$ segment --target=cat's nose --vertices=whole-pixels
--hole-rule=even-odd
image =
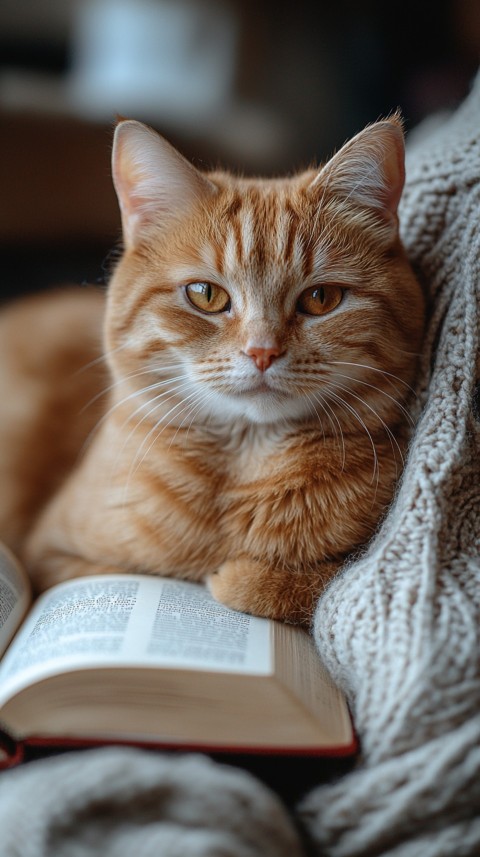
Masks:
[[[252,358],[259,370],[264,371],[268,369],[272,363],[274,359],[278,357],[282,352],[279,346],[263,347],[259,347],[251,345],[246,347],[244,353]]]

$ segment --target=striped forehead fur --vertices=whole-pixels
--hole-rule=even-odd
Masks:
[[[225,201],[218,200],[218,207],[214,205],[213,210],[207,214],[211,228],[207,230],[208,240],[212,244],[220,244],[226,253],[222,261],[230,273],[247,265],[252,269],[264,270],[269,266],[281,263],[284,267],[299,271],[307,276],[311,267],[314,244],[311,228],[310,204],[299,195],[297,182],[274,180],[238,180],[228,189]],[[202,251],[211,259],[214,250],[210,249]]]

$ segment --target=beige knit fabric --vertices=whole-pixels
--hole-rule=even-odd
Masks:
[[[301,857],[301,850],[294,827],[278,798],[246,772],[211,762],[208,758],[191,754],[173,757],[127,748],[103,748],[32,763],[3,774],[0,778],[0,857]]]
[[[401,210],[404,237],[410,256],[425,279],[431,298],[431,315],[422,362],[415,408],[419,421],[396,502],[369,551],[334,582],[319,603],[315,627],[316,641],[335,679],[347,692],[362,746],[362,758],[357,770],[331,785],[313,790],[297,813],[310,832],[316,857],[476,857],[480,852],[480,434],[479,286],[480,274],[480,77],[467,100],[453,117],[412,149],[408,160],[407,183]],[[31,764],[0,776],[0,857],[271,857],[299,857],[301,848],[284,809],[259,782],[239,771],[225,769],[202,758],[158,756],[131,750],[98,750]]]

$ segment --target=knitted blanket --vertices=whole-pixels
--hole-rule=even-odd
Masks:
[[[366,553],[342,572],[319,601],[315,623],[315,640],[334,678],[348,694],[363,753],[357,768],[334,783],[314,789],[297,808],[296,822],[306,827],[316,857],[457,857],[480,854],[480,363],[479,351],[480,205],[480,75],[465,102],[452,117],[410,147],[407,163],[407,183],[401,207],[403,237],[410,256],[430,291],[431,313],[421,364],[415,409],[418,420],[401,485],[389,515]],[[283,805],[265,786],[247,773],[215,764],[200,756],[167,756],[120,748],[88,751],[33,763],[3,774],[0,780],[0,857],[155,857],[300,857],[304,848]]]

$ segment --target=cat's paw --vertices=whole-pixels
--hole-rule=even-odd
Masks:
[[[305,588],[303,584],[300,592],[297,588],[295,579],[301,577],[283,569],[272,568],[246,556],[224,562],[217,571],[208,577],[207,584],[214,598],[232,609],[271,619],[279,619],[297,623],[308,623],[312,615],[312,598],[305,600]]]
[[[222,564],[218,570],[207,578],[207,584],[211,593],[216,600],[231,608],[242,612],[253,613],[257,615],[269,615],[264,612],[260,612],[262,600],[258,591],[258,564],[244,557],[233,560],[229,560]]]

